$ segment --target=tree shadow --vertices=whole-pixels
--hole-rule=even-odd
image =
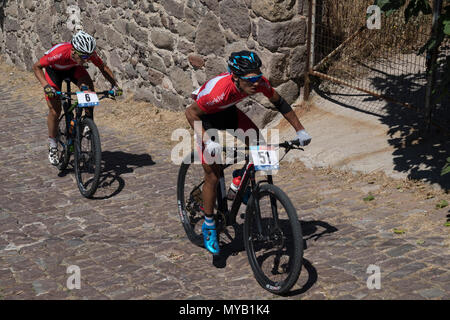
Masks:
[[[243,222],[232,227],[233,231],[229,232],[224,242],[224,237],[221,237],[221,254],[218,256],[213,256],[213,265],[217,268],[225,268],[227,260],[230,256],[234,256],[245,251],[243,239]],[[308,247],[307,242],[311,240],[315,241],[319,240],[322,236],[338,231],[338,229],[323,221],[310,221],[304,222],[300,221],[303,235],[303,250],[305,251]],[[293,290],[283,295],[284,296],[293,296],[302,294],[306,292],[317,282],[318,276],[317,271],[314,267],[311,262],[304,258],[303,257],[302,266],[302,270],[306,270],[308,277],[306,281],[301,288]]]
[[[450,128],[450,97],[445,98],[436,106],[433,121],[439,126],[432,126],[431,132],[426,132],[426,122],[424,106],[425,102],[426,78],[425,72],[394,74],[387,73],[383,70],[365,65],[370,71],[370,75],[366,79],[376,91],[387,97],[393,97],[398,101],[415,106],[415,108],[410,108],[369,95],[347,87],[333,86],[325,91],[316,84],[314,89],[318,95],[341,106],[379,117],[379,121],[388,126],[387,137],[387,142],[395,148],[393,154],[394,171],[407,173],[408,178],[425,181],[432,184],[437,184],[443,189],[448,191],[450,187],[450,175],[441,176],[441,171],[446,162],[446,158],[450,156],[450,139],[444,130]]]

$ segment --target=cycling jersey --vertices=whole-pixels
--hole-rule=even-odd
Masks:
[[[201,110],[209,114],[219,112],[236,104],[248,96],[245,92],[239,90],[236,86],[232,78],[232,74],[228,73],[223,73],[208,81],[196,92],[193,93],[196,94],[196,101]],[[262,77],[256,92],[261,92],[269,99],[273,96],[274,90],[266,78]]]
[[[48,84],[60,92],[63,79],[69,78],[73,83],[77,84],[79,79],[87,77],[90,77],[85,67],[76,63],[71,56],[71,50],[74,46],[69,42],[54,45],[50,50],[49,49],[39,61],[41,65],[45,70],[45,78]],[[104,64],[102,60],[94,50],[93,54],[85,61],[91,61],[95,66],[100,67]],[[46,96],[45,96],[46,100],[50,99]]]
[[[69,41],[65,43],[61,43],[54,46],[46,52],[39,62],[43,68],[50,67],[56,70],[67,70],[74,67],[79,66],[71,57],[71,53],[72,45]],[[102,60],[94,50],[93,54],[86,60],[93,62],[95,66],[100,67],[104,64]]]

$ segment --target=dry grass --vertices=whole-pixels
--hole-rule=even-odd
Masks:
[[[389,59],[399,54],[405,54],[416,53],[427,42],[431,27],[431,16],[421,16],[411,19],[406,25],[404,21],[403,9],[388,17],[382,16],[382,25],[380,30],[370,30],[366,29],[351,41],[322,67],[330,75],[344,79],[361,78],[370,71],[359,66],[360,62],[369,63],[382,59]],[[366,25],[366,11],[369,5],[373,5],[373,0],[354,0],[344,1],[324,0],[323,7],[318,13],[322,12],[322,19],[318,18],[317,35],[318,56],[316,63],[326,56],[346,39],[352,36],[362,27]]]
[[[122,136],[126,136],[131,133],[136,135],[140,135],[147,138],[157,138],[166,142],[168,146],[172,146],[179,142],[171,141],[171,136],[173,131],[180,128],[191,129],[185,117],[184,112],[167,110],[155,107],[152,104],[140,101],[135,101],[132,94],[126,94],[125,98],[114,101],[105,101],[100,107],[96,109],[96,121],[100,125],[111,127],[117,130]]]

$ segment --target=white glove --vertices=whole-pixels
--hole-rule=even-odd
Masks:
[[[309,144],[312,138],[311,137],[305,130],[301,130],[296,132],[298,140],[299,140],[300,144],[300,146],[305,146]]]
[[[220,144],[210,139],[205,142],[206,150],[209,154],[213,157],[220,154],[221,150],[222,149]]]

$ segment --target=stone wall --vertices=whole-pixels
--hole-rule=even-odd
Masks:
[[[298,97],[305,63],[306,41],[306,0],[157,0],[153,1],[125,0],[0,0],[0,50],[10,63],[29,70],[35,61],[55,43],[69,40],[76,29],[82,29],[97,38],[98,53],[114,71],[122,87],[135,93],[136,98],[148,101],[160,107],[180,110],[190,103],[190,93],[210,78],[226,70],[226,60],[231,52],[246,49],[255,50],[260,56],[264,65],[263,71],[276,89],[291,103]],[[259,105],[251,110],[260,124],[267,122],[271,115],[261,112],[259,102],[267,104],[263,98],[257,97],[239,106],[248,111],[250,105]],[[92,64],[89,71],[100,87],[106,87],[105,80]]]

